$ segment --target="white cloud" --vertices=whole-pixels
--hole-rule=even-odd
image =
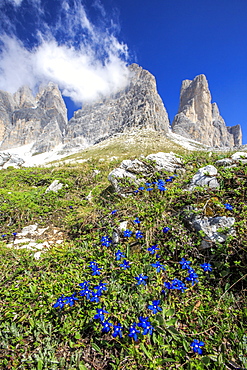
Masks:
[[[103,95],[107,95],[118,90],[126,85],[128,76],[128,70],[126,66],[126,60],[128,56],[128,46],[119,41],[116,36],[108,31],[101,30],[91,23],[84,9],[79,0],[75,0],[75,7],[71,8],[68,1],[63,0],[61,8],[61,12],[53,29],[49,28],[46,23],[42,23],[42,31],[38,32],[40,42],[39,46],[30,50],[26,49],[23,44],[15,35],[9,36],[5,35],[0,37],[3,44],[2,52],[0,56],[0,89],[14,93],[21,85],[28,85],[35,91],[38,85],[52,81],[58,84],[63,94],[72,98],[76,103],[80,103],[95,100]],[[63,39],[56,39],[56,34],[65,35]],[[76,45],[74,41],[77,36],[80,42]],[[40,9],[38,17],[44,10]]]

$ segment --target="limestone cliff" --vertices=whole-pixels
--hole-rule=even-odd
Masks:
[[[174,132],[183,136],[200,142],[209,146],[220,147],[224,146],[229,147],[237,146],[242,144],[242,134],[240,124],[233,127],[226,127],[224,120],[220,115],[219,110],[216,103],[211,104],[211,96],[206,78],[204,75],[199,75],[193,80],[186,80],[182,82],[179,110],[172,123],[172,128]]]
[[[129,65],[129,82],[125,89],[121,90],[117,93],[91,104],[84,105],[83,108],[75,112],[74,117],[70,120],[66,129],[66,136],[65,141],[69,146],[82,143],[85,143],[85,138],[88,145],[91,145],[117,133],[127,131],[131,128],[150,128],[165,133],[168,131],[169,123],[167,112],[157,91],[155,79],[153,75],[136,64]]]
[[[46,152],[62,142],[62,136],[67,123],[67,110],[58,87],[54,83],[50,83],[45,87],[34,97],[28,87],[22,87],[14,95],[4,92],[0,92],[0,138],[2,142],[0,146],[0,150],[18,147],[27,144],[34,143],[32,151],[37,153]]]

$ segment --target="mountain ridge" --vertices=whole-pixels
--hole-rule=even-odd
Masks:
[[[157,90],[155,77],[149,72],[136,64],[128,66],[130,78],[128,85],[119,91],[92,103],[84,104],[82,108],[74,112],[74,116],[68,121],[66,107],[60,91],[57,85],[51,82],[47,86],[43,86],[35,97],[27,86],[21,87],[14,95],[0,90],[0,151],[19,147],[24,145],[33,144],[30,150],[32,154],[48,152],[61,145],[64,150],[82,150],[117,134],[127,132],[131,130],[147,129],[154,130],[161,133],[165,136],[169,136],[170,126],[168,115],[164,104]],[[242,136],[240,124],[228,128],[220,114],[216,103],[211,103],[211,96],[205,75],[199,75],[193,80],[183,80],[181,89],[179,110],[172,123],[172,131],[188,139],[194,140],[209,147],[225,147],[229,148],[242,145]]]

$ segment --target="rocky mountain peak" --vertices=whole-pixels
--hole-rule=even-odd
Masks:
[[[62,142],[62,132],[64,132],[67,121],[67,110],[58,87],[54,83],[50,83],[46,86],[34,97],[30,89],[25,86],[21,88],[14,94],[4,93],[0,95],[0,100],[2,98],[4,108],[0,115],[0,133],[2,133],[2,142],[0,146],[0,150],[3,150],[17,147],[28,144],[33,144],[33,152],[38,153],[50,150],[55,146]]]
[[[30,88],[27,86],[22,86],[22,87],[18,89],[16,93],[13,94],[13,96],[16,106],[16,108],[20,109],[23,108],[30,108],[35,107],[36,103],[35,99]]]
[[[149,128],[166,133],[168,131],[169,123],[167,112],[161,99],[157,91],[156,82],[153,75],[136,64],[133,64],[128,67],[129,71],[129,81],[125,88],[101,100],[85,105],[75,113],[73,118],[69,122],[66,131],[65,143],[69,146],[78,144],[83,145],[91,145],[100,141],[117,133],[125,132],[132,128],[139,129],[143,128],[147,129]]]
[[[216,103],[211,104],[211,95],[205,75],[201,74],[192,80],[183,80],[180,95],[180,101],[178,113],[175,117],[172,124],[172,128],[175,133],[200,142],[209,146],[224,146],[231,147],[242,144],[242,136],[241,129],[239,125],[233,130],[227,127],[224,120],[220,115],[218,107]]]

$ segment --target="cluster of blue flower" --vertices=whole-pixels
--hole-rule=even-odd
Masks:
[[[7,234],[2,234],[1,236],[4,240],[8,235]],[[17,236],[17,232],[13,232],[12,234],[14,237]]]
[[[144,190],[149,191],[151,191],[155,189],[155,187],[162,192],[167,190],[167,187],[166,189],[165,185],[167,182],[172,182],[177,175],[173,175],[164,180],[163,179],[159,179],[155,182],[149,183],[150,182],[145,183],[145,186],[141,186],[136,190],[134,192],[135,194],[139,193],[139,192]]]
[[[190,275],[184,279],[190,282],[191,280],[192,286],[196,283],[198,282],[198,275],[190,265],[192,261],[188,261],[184,258],[181,258],[183,259],[179,262],[181,265],[182,269],[187,269],[189,274]],[[174,289],[181,290],[183,293],[187,288],[185,285],[182,281],[178,279],[175,279],[170,282],[165,282],[164,284],[165,288],[169,289]],[[212,271],[212,267],[211,267],[210,263],[205,263],[200,265],[201,268],[206,272]]]
[[[107,333],[112,332],[111,336],[122,338],[123,334],[124,328],[119,322],[115,324],[106,319],[105,315],[110,313],[103,308],[96,308],[96,312],[94,319],[99,320],[102,327],[102,333]],[[127,330],[129,331],[128,336],[136,341],[138,340],[138,334],[147,335],[147,334],[152,335],[154,328],[151,324],[149,317],[141,316],[138,318],[139,322],[133,322]],[[102,293],[107,290],[106,284],[101,282],[91,290],[90,285],[88,281],[84,281],[83,283],[79,284],[82,289],[78,294],[92,302],[99,303]],[[159,262],[160,256],[157,252],[161,249],[155,244],[147,248],[147,250],[151,255],[155,255],[156,261],[150,264],[151,266],[155,268],[157,273],[165,271],[165,266]],[[188,270],[188,277],[185,278],[186,281],[190,281],[193,285],[198,282],[198,275],[190,265],[192,261],[187,261],[184,257],[183,259],[179,262],[182,268]],[[145,184],[146,188],[140,186],[136,193],[143,190],[152,191],[155,185],[160,191],[168,190],[164,187],[166,182],[171,182],[175,176],[171,176],[167,179]],[[187,289],[186,285],[179,279],[174,279],[170,282],[164,282],[165,288],[169,290],[179,290],[183,292]],[[75,292],[71,296],[67,297],[61,296],[53,306],[62,309],[66,304],[73,305],[77,299]],[[119,248],[115,253],[115,260],[118,261],[122,260],[122,263],[118,265],[125,270],[131,267],[130,262],[125,259],[127,257]],[[141,239],[144,238],[143,232],[139,230],[134,232],[128,229],[123,231],[123,238],[129,238],[133,236],[137,239]],[[154,300],[146,307],[154,314],[156,314],[163,309],[160,306],[160,300]],[[202,354],[202,348],[204,343],[196,339],[190,345],[194,353]],[[141,273],[135,277],[137,286],[142,285],[146,285],[149,277]],[[95,261],[89,262],[89,267],[92,271],[92,275],[100,275],[100,270],[102,270]],[[113,245],[112,239],[108,236],[103,236],[100,240],[102,246],[109,247]],[[212,266],[208,263],[204,263],[199,266],[206,272],[212,271]],[[162,231],[165,235],[170,231],[170,227],[164,227]],[[136,217],[133,222],[137,225],[141,223],[140,219]],[[118,211],[116,210],[111,211],[111,215],[115,215]],[[232,209],[229,204],[225,204],[226,209]],[[163,289],[161,293],[166,293]]]
[[[102,283],[102,281],[96,286],[91,291],[90,289],[90,285],[89,281],[83,281],[85,282],[79,284],[82,289],[78,294],[92,302],[99,303],[101,295],[103,294],[103,292],[107,290],[106,285],[106,283]],[[79,300],[76,296],[76,292],[69,296],[64,297],[64,295],[58,298],[56,302],[53,306],[54,308],[58,308],[62,309],[67,304],[71,306],[73,306],[76,300]]]

